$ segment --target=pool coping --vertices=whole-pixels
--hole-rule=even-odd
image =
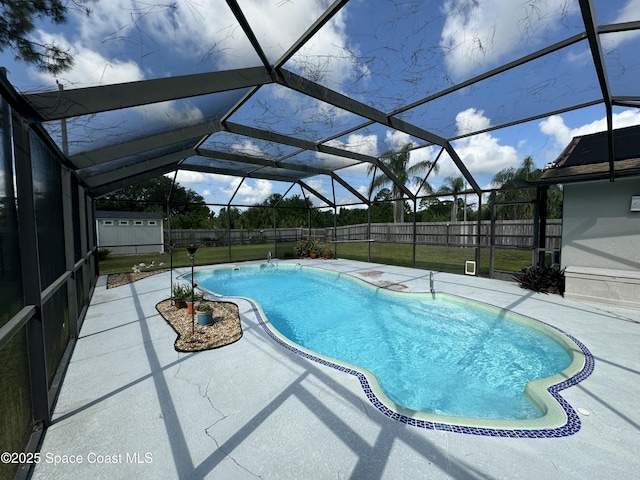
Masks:
[[[269,337],[288,350],[297,355],[334,369],[357,377],[367,398],[374,407],[386,416],[407,425],[427,429],[485,436],[522,438],[547,438],[568,436],[577,433],[581,426],[580,418],[571,405],[560,395],[561,391],[577,384],[591,375],[595,366],[594,357],[583,343],[557,327],[522,314],[481,301],[443,292],[401,292],[375,284],[345,272],[337,272],[297,263],[282,261],[276,265],[286,268],[306,268],[345,277],[366,287],[401,296],[441,296],[460,303],[467,303],[492,312],[508,320],[525,325],[553,338],[571,354],[572,360],[570,365],[555,375],[529,382],[525,389],[525,395],[544,415],[535,419],[499,419],[453,416],[428,413],[409,409],[392,401],[382,390],[374,373],[364,368],[326,356],[297,344],[285,336],[274,327],[258,302],[248,297],[238,296],[223,296],[200,287],[203,290],[218,298],[230,299],[237,298],[249,303],[260,325]],[[230,270],[244,268],[265,268],[268,264],[242,264],[197,271]],[[178,278],[190,277],[192,273],[186,273]]]

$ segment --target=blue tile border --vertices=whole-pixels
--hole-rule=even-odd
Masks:
[[[595,366],[594,358],[586,346],[572,336],[564,332],[555,326],[540,322],[557,331],[568,338],[578,346],[584,355],[585,362],[580,372],[565,380],[546,389],[561,406],[567,415],[567,422],[560,427],[547,429],[498,429],[482,427],[456,425],[429,421],[413,418],[396,412],[382,403],[374,393],[365,375],[351,368],[345,367],[302,351],[276,336],[270,328],[265,323],[260,310],[252,300],[244,298],[251,306],[261,326],[269,337],[288,350],[304,358],[357,377],[366,396],[372,405],[382,413],[388,417],[404,424],[420,428],[466,434],[497,437],[524,438],[555,438],[573,435],[580,430],[581,424],[579,416],[571,406],[559,393],[563,390],[577,384],[592,374]]]

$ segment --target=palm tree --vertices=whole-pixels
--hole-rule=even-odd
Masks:
[[[461,176],[455,177],[450,176],[445,178],[443,183],[436,193],[441,194],[452,195],[453,199],[451,211],[451,221],[453,222],[457,221],[458,203],[458,198],[459,194],[463,192],[465,188],[465,184],[464,180]]]
[[[542,170],[536,167],[534,161],[531,156],[527,156],[517,168],[512,167],[506,168],[498,172],[492,179],[492,184],[504,190],[497,193],[496,197],[496,201],[502,202],[517,201],[533,201],[536,197],[536,192],[530,183],[539,179],[542,174]],[[513,205],[508,209],[504,206],[498,214],[498,218],[505,219],[533,218],[533,204],[529,205],[521,205]],[[558,186],[551,186],[549,191],[548,206],[549,210],[554,217],[557,216],[559,211],[561,215],[562,191]]]
[[[388,151],[380,157],[380,160],[399,181],[403,185],[410,183],[418,184],[423,181],[418,175],[428,172],[430,168],[437,173],[438,167],[428,160],[421,161],[411,166],[409,166],[411,144],[406,144],[398,151]],[[369,193],[382,188],[392,183],[392,196],[394,203],[394,223],[404,223],[404,193],[399,186],[388,177],[383,174],[373,177]],[[374,171],[376,165],[369,165],[368,170],[369,175]]]
[[[497,173],[492,180],[492,183],[503,187],[508,186],[518,186],[524,184],[529,181],[539,179],[541,172],[536,168],[534,160],[531,156],[528,156],[523,159],[521,164],[517,169],[513,167],[509,167],[502,170]]]

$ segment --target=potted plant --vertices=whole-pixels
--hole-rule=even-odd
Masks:
[[[188,309],[188,313],[191,314],[195,311],[193,309],[194,307],[194,303],[200,301],[204,298],[203,294],[197,292],[188,287],[187,287],[186,291],[185,298],[186,305]]]
[[[313,249],[315,250],[311,250],[310,255],[311,258],[314,259],[318,257],[318,253],[317,250]]]
[[[174,304],[176,308],[186,308],[187,306],[186,301],[186,297],[189,290],[190,290],[188,286],[184,284],[174,284],[172,288],[172,297]]]
[[[332,259],[333,257],[333,251],[330,249],[326,249],[324,253],[325,258],[328,259]]]
[[[196,310],[197,316],[197,320],[199,325],[211,325],[213,322],[213,311],[211,305],[207,302],[202,302],[196,306]]]

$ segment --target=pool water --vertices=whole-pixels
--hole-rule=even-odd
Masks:
[[[521,419],[539,418],[541,414],[523,394],[527,382],[556,374],[571,365],[571,355],[558,342],[538,331],[500,317],[489,311],[463,303],[423,294],[403,294],[371,287],[348,276],[280,264],[276,267],[196,271],[196,281],[200,287],[220,295],[249,297],[259,302],[269,321],[280,333],[299,345],[328,357],[368,369],[375,375],[383,391],[392,401],[409,409],[436,414],[478,418]]]

